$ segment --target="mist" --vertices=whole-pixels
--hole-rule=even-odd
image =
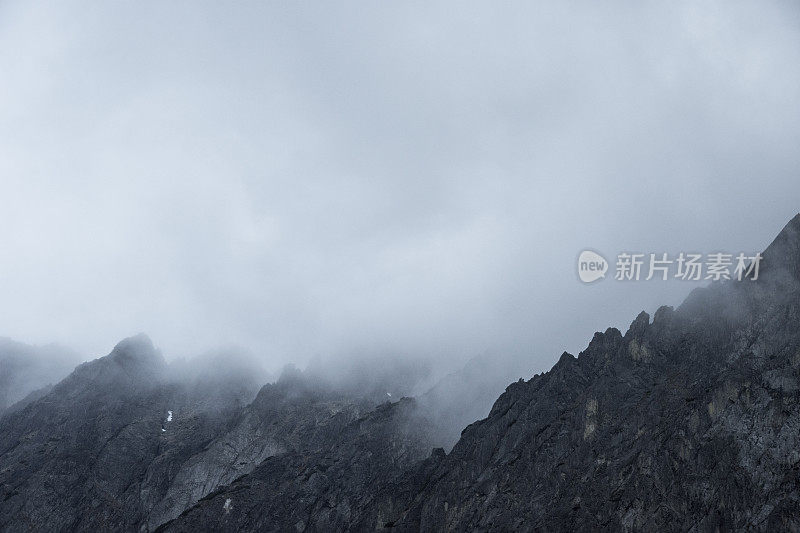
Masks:
[[[81,360],[80,355],[68,349],[53,344],[35,347],[29,346],[0,336],[0,414],[3,414],[8,407],[24,400],[31,399],[44,395],[52,385],[56,383],[69,373]]]
[[[476,356],[503,361],[526,377],[551,367],[563,351],[579,352],[599,329],[627,327],[639,311],[679,304],[697,283],[656,281],[580,283],[575,271],[579,251],[594,248],[611,260],[619,252],[760,252],[798,210],[800,184],[800,6],[791,2],[537,3],[401,4],[353,2],[345,6],[300,4],[126,3],[72,7],[56,3],[3,2],[0,6],[0,270],[0,335],[33,345],[57,342],[90,359],[106,354],[121,339],[144,330],[170,361],[234,345],[275,375],[288,362],[304,368],[352,368],[351,360],[405,361],[429,375],[451,373]]]

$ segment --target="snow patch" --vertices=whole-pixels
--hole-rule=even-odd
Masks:
[[[223,508],[225,512],[225,514],[229,514],[230,512],[233,507],[231,504],[231,499],[227,498],[224,503]]]
[[[173,411],[169,410],[167,412],[167,416],[164,423],[162,423],[162,427],[161,430],[162,432],[166,432],[165,424],[171,422],[173,418]]]

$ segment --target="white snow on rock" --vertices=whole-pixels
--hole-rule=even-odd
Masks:
[[[161,432],[166,432],[165,424],[171,422],[173,419],[173,411],[169,410],[167,412],[167,416],[165,420],[162,424]]]
[[[230,512],[233,507],[231,504],[231,499],[227,498],[224,503],[223,508],[225,512],[225,514],[229,514]]]

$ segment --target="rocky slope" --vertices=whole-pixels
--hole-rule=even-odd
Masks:
[[[577,359],[565,353],[550,372],[510,386],[495,404],[489,417],[468,427],[452,453],[443,460],[410,503],[400,523],[410,529],[617,530],[796,530],[800,528],[800,315],[800,215],[791,222],[765,252],[760,280],[717,284],[696,291],[676,310],[661,307],[650,322],[648,314],[640,314],[624,336],[614,328],[597,335]]]
[[[383,496],[382,492],[402,483],[432,450],[431,441],[428,436],[433,430],[418,416],[415,401],[409,397],[395,403],[386,403],[332,433],[326,432],[318,445],[304,451],[294,450],[272,456],[264,461],[251,473],[203,499],[188,512],[162,529],[184,531],[195,531],[207,529],[236,531],[247,530],[278,531],[292,529],[302,531],[333,531],[349,529],[371,528],[376,524],[381,525],[398,512],[392,500]],[[433,450],[433,455],[445,455],[441,447]]]
[[[152,530],[178,515],[211,492],[251,472],[277,455],[284,461],[322,457],[355,426],[377,423],[370,449],[380,452],[398,444],[393,439],[404,431],[410,435],[401,459],[411,464],[432,450],[428,435],[435,433],[416,417],[413,401],[401,402],[404,408],[386,405],[376,411],[377,388],[352,390],[351,384],[288,368],[277,382],[258,387],[261,380],[258,370],[226,353],[170,367],[144,335],[122,341],[108,356],[86,363],[54,387],[42,391],[0,418],[0,530],[16,531],[33,530]],[[377,454],[365,468],[380,478],[384,455]],[[409,426],[402,431],[400,421]]]
[[[173,379],[163,359],[145,336],[124,340],[106,357],[80,365],[75,371],[40,398],[0,419],[0,529],[12,531],[27,530],[68,530],[137,529],[146,519],[172,483],[176,470],[186,460],[205,448],[207,443],[228,430],[255,393],[257,386],[241,375],[233,377],[222,386],[204,378],[185,381]]]

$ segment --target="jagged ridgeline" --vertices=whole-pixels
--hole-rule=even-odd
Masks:
[[[453,424],[452,416],[445,421],[425,402],[437,394],[386,402],[293,371],[263,388],[248,369],[175,377],[147,337],[127,338],[106,357],[84,364],[53,387],[7,410],[0,420],[0,529],[11,531],[111,530],[144,531],[333,531],[393,528],[401,531],[484,530],[779,531],[800,529],[800,215],[796,216],[764,252],[758,281],[716,283],[693,292],[679,308],[661,307],[652,318],[640,313],[625,334],[613,328],[597,334],[577,358],[565,352],[551,371],[511,384],[496,400],[488,416],[467,426],[449,452],[442,428]]]

